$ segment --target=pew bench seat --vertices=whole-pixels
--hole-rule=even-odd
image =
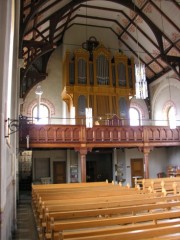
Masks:
[[[73,220],[67,221],[53,221],[53,219],[52,218],[51,229],[51,239],[55,239],[55,235],[56,237],[58,233],[59,234],[63,236],[63,232],[69,230],[81,229],[88,230],[88,228],[90,233],[91,233],[93,229],[108,227],[117,226],[131,225],[135,226],[136,224],[140,223],[144,225],[146,223],[148,224],[153,223],[157,225],[159,221],[164,221],[164,220],[168,222],[167,220],[176,218],[180,220],[180,211],[163,211],[165,212],[152,213],[144,214],[133,216],[127,216],[111,218],[106,218],[90,220],[81,220],[71,221]]]

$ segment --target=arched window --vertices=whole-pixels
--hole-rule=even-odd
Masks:
[[[39,120],[38,117],[38,109],[37,104],[33,109],[32,115],[33,119],[33,123],[38,124],[48,124],[49,116],[49,111],[48,107],[42,104],[41,103],[39,110]]]
[[[168,111],[168,118],[169,126],[171,129],[175,129],[176,127],[176,119],[175,108],[172,106],[171,106]]]
[[[140,112],[135,108],[130,108],[129,111],[130,122],[130,126],[137,126],[141,125],[141,121]]]

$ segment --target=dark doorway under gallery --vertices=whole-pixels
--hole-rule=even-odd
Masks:
[[[97,182],[109,180],[107,181],[112,182],[113,178],[112,171],[112,152],[101,152],[95,151],[97,152],[94,152],[87,154],[86,161],[86,169],[87,179],[86,177],[87,182]]]

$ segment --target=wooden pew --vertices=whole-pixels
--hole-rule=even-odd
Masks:
[[[41,189],[56,188],[74,188],[74,187],[78,188],[90,186],[103,186],[107,184],[108,183],[107,179],[106,181],[100,182],[90,182],[74,183],[69,183],[53,184],[32,184],[32,189],[36,189],[34,190]]]
[[[147,194],[139,195],[141,194],[133,195],[124,195],[112,197],[99,198],[81,199],[59,200],[53,200],[47,201],[42,204],[42,206],[41,210],[39,214],[39,220],[37,223],[39,222],[40,227],[42,228],[42,222],[45,222],[45,216],[47,212],[51,212],[70,211],[77,211],[98,209],[113,208],[129,206],[130,207],[136,204],[136,206],[141,205],[142,205],[146,202],[148,204],[156,204],[160,202],[180,201],[180,196],[174,196],[160,197],[155,193],[151,193]]]
[[[180,194],[180,181],[175,181],[171,182],[162,182],[162,192],[167,195],[168,194],[173,194],[177,195],[175,194]],[[176,180],[175,178],[174,180]]]
[[[138,205],[129,207],[130,206],[125,206],[113,208],[96,209],[77,211],[71,211],[47,212],[45,222],[44,229],[43,233],[47,233],[50,232],[50,226],[52,217],[55,221],[74,219],[85,219],[89,218],[87,219],[93,218],[91,219],[98,218],[106,218],[120,216],[130,215],[134,216],[135,215],[144,213],[148,213],[151,211],[163,211],[166,209],[171,210],[169,209],[180,207],[180,201],[177,202],[163,203]]]
[[[78,190],[77,191],[85,189],[93,188],[98,187],[104,187],[108,186],[109,187],[113,185],[107,182],[94,182],[92,183],[76,183],[58,184],[52,184],[36,185],[32,185],[32,202],[33,206],[35,205],[38,200],[40,194],[44,192],[47,193],[62,191],[66,191],[67,193],[68,189],[70,192],[74,190],[74,191]]]
[[[45,188],[41,189],[34,189],[33,192],[33,196],[31,196],[35,199],[44,194],[47,195],[49,192],[50,194],[57,193],[62,193],[64,194],[80,192],[90,192],[92,190],[93,192],[97,191],[112,191],[125,190],[126,188],[130,188],[129,186],[125,186],[123,187],[119,185],[106,184],[102,186],[91,186],[77,187],[77,188],[72,186],[72,187],[65,188],[57,187],[58,186],[54,187],[55,186],[51,185],[52,187]],[[132,191],[134,191],[136,190],[131,188]]]
[[[62,193],[52,193],[54,194],[46,193],[40,194],[39,199],[33,204],[33,208],[37,215],[40,214],[42,208],[42,204],[45,202],[53,205],[58,203],[59,204],[64,202],[67,206],[67,204],[72,202],[74,205],[76,202],[81,203],[85,203],[84,199],[86,199],[86,203],[90,202],[92,203],[93,201],[97,203],[100,202],[106,201],[110,201],[113,199],[118,198],[116,199],[128,198],[128,195],[133,195],[131,196],[144,194],[144,192],[139,190],[130,188],[131,189],[123,188],[119,188],[118,186],[113,190],[105,189],[102,191],[100,190],[96,192],[96,191],[93,192],[91,188],[91,191],[78,191],[75,195],[73,190],[71,194],[70,192],[67,194],[60,192]]]
[[[118,204],[123,201],[124,203],[121,204],[128,204],[132,196],[133,200],[130,204],[130,205],[134,204],[134,200],[140,198],[142,199],[141,194],[145,195],[144,194],[144,192],[136,189],[128,188],[122,188],[122,187],[118,189],[118,186],[115,187],[119,190],[118,191],[117,193],[116,191],[114,196],[111,191],[109,192],[105,192],[105,195],[108,195],[104,197],[104,192],[100,197],[99,194],[94,197],[90,197],[85,194],[80,198],[78,197],[73,199],[73,197],[69,197],[69,194],[65,199],[61,199],[61,195],[55,200],[48,200],[53,197],[52,194],[47,194],[48,198],[46,198],[42,206],[40,211],[40,206],[38,210],[34,211],[36,222],[40,229],[43,229],[44,226],[43,226],[42,222],[44,222],[43,206],[45,202],[49,204],[45,206],[47,207],[52,204],[52,205],[57,204],[59,209],[60,204],[63,204],[66,209],[69,204],[73,204],[72,210],[73,208],[74,210],[74,206],[78,207],[77,205],[82,206],[80,207],[84,206],[89,203],[92,205],[92,203],[96,203],[95,204],[99,203],[99,207],[100,205],[102,208],[102,203],[107,205],[108,202],[110,207],[111,202],[116,201],[116,205],[120,205]],[[147,193],[146,198],[153,197],[152,194],[148,195]],[[77,197],[77,194],[73,195]]]
[[[48,197],[52,199],[53,198],[53,194],[62,198],[62,194],[64,197],[69,194],[68,198],[71,195],[75,195],[71,198],[75,198],[73,197],[78,195],[76,194],[79,193],[84,194],[85,192],[89,193],[90,191],[95,192],[102,192],[102,191],[106,192],[112,190],[112,191],[119,190],[118,186],[116,186],[116,187],[111,184],[109,184],[102,182],[104,183],[96,183],[92,184],[88,183],[87,184],[83,183],[78,185],[79,184],[67,184],[67,188],[65,188],[65,184],[62,184],[62,187],[60,184],[56,184],[42,185],[37,185],[33,186],[32,195],[32,203],[35,207],[40,198],[42,199],[44,195],[47,199]],[[47,189],[46,187],[47,185]]]
[[[54,200],[49,200],[49,199],[42,201],[40,201],[40,208],[44,208],[50,206],[63,205],[61,206],[69,208],[70,205],[76,206],[80,205],[80,209],[83,209],[85,205],[85,207],[98,204],[101,206],[101,204],[106,204],[106,206],[109,204],[115,203],[114,207],[118,201],[120,205],[122,202],[135,201],[134,204],[138,204],[138,201],[141,200],[154,202],[158,201],[162,201],[167,200],[165,201],[170,201],[173,199],[179,200],[179,195],[163,197],[158,193],[151,193],[143,194],[139,194],[136,192],[133,194],[127,194],[125,193],[118,196],[95,197],[91,198],[82,199],[76,198],[78,199],[66,199],[60,200],[62,199]]]
[[[163,178],[145,179],[138,179],[136,184],[136,188],[137,186],[141,186],[142,189],[151,191],[152,192],[163,192],[167,194],[169,193],[174,194],[176,194],[177,191],[176,190],[173,186],[174,183],[179,184],[180,184],[180,177],[176,177],[174,178]]]
[[[88,187],[83,184],[84,187],[73,188],[69,188],[69,187],[66,189],[55,186],[51,185],[52,187],[51,189],[48,184],[48,190],[44,189],[46,188],[35,190],[34,188],[34,192],[32,198],[33,203],[32,203],[35,208],[39,201],[51,199],[65,199],[69,198],[69,199],[86,197],[86,198],[90,197],[105,196],[112,195],[110,196],[119,195],[119,191],[127,191],[125,190],[129,187],[121,187],[117,185],[108,184],[101,186],[92,186]],[[132,188],[128,190],[127,194],[131,192],[132,191],[137,191],[137,189],[132,189]]]
[[[154,204],[144,204],[136,205],[129,207],[130,206],[125,206],[106,208],[102,208],[83,210],[64,211],[54,212],[49,212],[49,209],[46,209],[46,219],[50,219],[49,220],[53,217],[55,219],[59,220],[76,218],[97,217],[109,217],[121,214],[125,214],[136,215],[137,213],[153,211],[161,211],[165,209],[170,209],[180,207],[180,201],[175,201],[177,202],[172,201],[174,202],[162,202]]]
[[[144,200],[147,203],[155,203],[159,201],[171,201],[171,199],[169,198],[160,198],[158,197],[160,196],[155,193],[149,193],[147,194],[122,194],[119,196],[98,197],[94,198],[78,199],[54,200],[49,200],[42,202],[37,212],[37,216],[44,220],[44,217],[43,217],[45,213],[47,208],[52,212],[53,211],[58,211],[62,210],[66,211],[77,210],[84,210],[102,208],[107,208],[123,206],[131,206],[135,204],[138,205],[144,204]],[[175,198],[178,200],[179,198],[180,200],[180,196]]]
[[[38,187],[33,188],[34,192],[33,193],[34,199],[37,199],[34,202],[34,208],[38,209],[39,212],[37,218],[41,224],[41,228],[48,231],[50,224],[50,218],[54,218],[54,224],[58,223],[59,221],[63,222],[64,221],[71,222],[72,218],[77,222],[81,219],[86,218],[97,218],[97,214],[103,218],[104,216],[112,218],[111,215],[122,215],[135,213],[139,213],[139,211],[145,211],[149,215],[149,211],[154,210],[159,208],[155,205],[160,202],[164,208],[170,209],[173,205],[177,207],[179,203],[171,203],[172,200],[179,201],[180,199],[180,195],[162,197],[162,194],[156,193],[147,193],[147,190],[140,190],[136,188],[123,187],[111,184],[108,184],[103,182],[102,186],[94,184],[87,186],[86,183],[81,186],[76,188],[74,184],[70,184],[67,188],[65,186],[58,186],[48,185],[46,190],[45,185]],[[139,207],[144,205],[144,202],[148,203],[143,208]],[[136,203],[137,206],[132,206]],[[54,198],[54,200],[50,199]],[[57,232],[55,235],[57,236]]]
[[[34,197],[36,194],[36,196],[33,200],[33,209],[37,224],[41,221],[39,216],[41,215],[41,207],[42,199],[47,202],[48,201],[52,202],[51,201],[52,198],[54,202],[55,201],[65,201],[65,204],[70,201],[74,203],[76,202],[80,203],[80,202],[84,203],[85,198],[90,201],[93,200],[97,202],[99,199],[108,197],[109,198],[117,197],[127,195],[136,193],[140,193],[140,191],[140,190],[134,188],[134,189],[128,187],[117,186],[119,185],[105,184],[103,182],[103,186],[95,185],[90,185],[88,188],[85,183],[84,185],[83,183],[83,187],[74,188],[70,188],[68,184],[68,186],[67,190],[64,185],[63,188],[51,185],[47,185],[47,191],[45,190],[45,186],[43,186],[43,190],[38,193],[36,193],[40,191],[34,188]],[[71,186],[75,186],[72,183]],[[142,191],[141,191],[142,194],[144,192]]]
[[[38,198],[44,199],[70,199],[68,198],[75,199],[80,198],[85,197],[83,198],[98,197],[113,196],[117,196],[121,194],[135,194],[135,192],[140,191],[134,188],[130,188],[127,192],[127,189],[119,188],[120,187],[115,187],[115,188],[97,189],[90,189],[86,191],[85,190],[81,191],[75,191],[73,190],[70,192],[61,191],[45,192],[38,194]],[[138,193],[144,193],[142,192],[144,191],[140,192]]]
[[[163,237],[164,240],[166,236],[166,239],[172,240],[172,234],[176,233],[179,235],[177,236],[176,234],[176,239],[180,239],[179,228],[180,228],[180,224],[177,224],[177,225],[162,227],[158,227],[150,229],[146,229],[138,231],[134,230],[135,231],[122,232],[124,233],[105,234],[98,236],[94,236],[81,238],[81,240],[114,240],[120,239],[127,240],[149,240],[154,239],[152,240],[158,239],[158,236]],[[76,240],[80,240],[79,238],[67,238],[67,240],[72,240],[70,239]],[[60,237],[59,237],[59,239],[64,239]]]
[[[70,237],[59,235],[58,239],[61,240],[63,239],[70,240],[116,240],[120,239],[127,240],[161,240],[159,239],[168,240],[178,240],[180,239],[180,235],[179,230],[180,225],[179,223],[175,225],[158,226],[146,229],[140,228],[138,232],[136,229],[125,232],[108,233],[107,230],[105,234],[100,235],[88,236],[79,238]]]
[[[123,199],[113,202],[113,200],[109,202],[96,203],[92,203],[86,204],[87,203],[76,205],[77,204],[66,205],[64,202],[64,205],[50,205],[42,215],[40,224],[42,231],[43,234],[49,226],[48,224],[47,215],[49,212],[52,218],[53,214],[53,213],[62,212],[64,213],[66,211],[70,213],[65,213],[66,215],[75,213],[76,211],[81,214],[80,212],[84,210],[85,211],[89,212],[92,210],[98,210],[100,215],[105,214],[107,216],[108,212],[112,211],[112,215],[115,208],[122,208],[118,210],[121,211],[124,215],[124,213],[129,211],[131,214],[136,211],[140,211],[141,209],[145,211],[142,206],[146,203],[146,206],[143,207],[146,208],[146,211],[155,209],[158,209],[158,204],[165,204],[163,205],[159,205],[159,207],[168,207],[167,203],[170,203],[169,208],[173,207],[172,206],[171,204],[175,204],[177,206],[179,203],[180,199],[180,195],[176,196],[159,197],[155,197],[154,193],[152,196],[142,196],[140,199],[136,198],[136,196],[132,196],[132,198],[128,199]]]
[[[149,229],[176,225],[180,223],[179,219],[174,219],[172,220],[165,221],[163,222],[159,222],[158,224],[150,223],[146,224],[138,223],[134,225],[117,226],[107,227],[105,228],[91,229],[91,233],[90,234],[88,230],[75,231],[63,232],[63,234],[60,233],[58,237],[57,235],[57,238],[69,239],[80,238],[92,236],[98,236],[110,234],[127,232],[134,231]],[[172,240],[171,238],[167,238],[167,239]],[[152,239],[155,240],[155,238]]]
[[[143,214],[135,216],[128,216],[112,218],[95,219],[80,221],[62,221],[58,222],[58,221],[51,224],[51,240],[57,239],[58,234],[62,237],[58,239],[64,239],[63,234],[64,231],[66,231],[66,237],[67,235],[67,230],[70,230],[72,235],[72,230],[77,230],[79,235],[81,230],[82,229],[86,230],[89,229],[89,236],[84,238],[85,239],[89,237],[89,239],[102,239],[106,239],[104,233],[102,237],[103,238],[100,238],[100,233],[99,235],[91,236],[92,228],[98,229],[99,227],[102,230],[110,226],[117,226],[122,225],[122,229],[125,224],[133,224],[133,226],[138,223],[143,223],[142,226],[142,230],[144,225],[147,225],[145,223],[149,224],[154,222],[154,224],[158,225],[158,221],[168,220],[174,218],[180,218],[180,211],[179,210],[175,211],[168,211],[153,213]],[[124,236],[128,235],[129,231],[127,232],[120,232],[118,237],[121,239],[125,240]],[[113,238],[113,233],[109,234],[109,235],[107,239],[112,240]],[[171,225],[172,229],[174,225]],[[179,232],[179,230],[175,232]],[[117,239],[117,237],[113,239]],[[79,238],[75,238],[73,239],[77,239]],[[127,239],[131,239],[133,238],[129,238]],[[152,228],[155,229],[156,231],[156,228]],[[179,223],[178,226],[180,226]],[[119,237],[121,236],[122,238]]]
[[[151,194],[143,195],[143,196],[139,194],[129,195],[114,196],[91,198],[84,199],[80,199],[54,200],[43,201],[39,209],[39,215],[43,216],[45,213],[47,208],[52,212],[57,211],[61,211],[61,210],[65,211],[80,210],[86,210],[91,209],[116,207],[125,205],[129,205],[130,206],[134,204],[134,201],[136,201],[136,205],[142,204],[142,200],[143,201],[149,202],[150,199],[151,203],[153,203],[160,200],[156,199],[155,201],[154,196],[158,197],[153,193],[154,194],[149,193]]]

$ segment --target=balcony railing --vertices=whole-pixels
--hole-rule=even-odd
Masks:
[[[84,125],[59,125],[57,124],[45,125],[26,123],[20,130],[19,138],[20,146],[24,147],[26,146],[27,136],[29,136],[29,141],[30,147],[34,148],[39,147],[52,147],[61,148],[65,147],[69,148],[80,147],[84,146],[87,147],[126,147],[157,146],[180,146],[180,126],[175,129],[171,129],[166,126],[109,126],[103,125],[93,126],[92,128],[88,128]]]

